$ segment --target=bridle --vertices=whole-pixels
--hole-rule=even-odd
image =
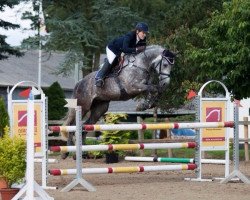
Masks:
[[[170,78],[171,74],[170,76],[170,73],[166,73],[162,72],[162,65],[164,58],[168,63],[168,65],[174,65],[175,61],[173,57],[169,57],[164,55],[164,51],[161,55],[161,60],[154,66],[154,70],[156,71],[158,70],[156,70],[159,65],[159,70],[158,74],[163,76],[164,77],[159,80],[159,81],[166,80],[164,79]],[[135,58],[134,59],[132,62],[133,64],[132,66],[139,68],[143,71],[148,72],[146,73],[151,73],[148,70],[134,64]],[[143,54],[144,54],[147,59],[148,57],[144,51]]]
[[[170,78],[171,74],[170,73],[166,73],[162,72],[162,65],[164,58],[168,63],[168,65],[174,65],[175,61],[174,58],[169,57],[162,55],[161,55],[162,57],[160,61],[154,66],[155,70],[156,70],[159,65],[159,70],[158,74],[163,76],[164,77],[160,79],[160,81],[164,80],[168,78]]]

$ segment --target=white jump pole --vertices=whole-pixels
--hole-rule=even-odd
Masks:
[[[136,157],[126,156],[125,159],[127,161],[144,162],[161,162],[178,163],[195,163],[195,159],[193,158],[178,158],[160,157]],[[201,163],[204,164],[225,164],[225,160],[219,159],[201,159]]]
[[[234,124],[233,122],[229,121],[227,122],[204,122],[184,123],[167,123],[147,124],[103,124],[89,125],[85,125],[83,126],[83,130],[88,131],[105,131],[124,130],[152,130],[177,129],[181,129],[202,128],[220,128],[229,127],[233,128]],[[51,126],[50,125],[49,130],[55,132],[73,132],[76,130],[76,126]]]
[[[145,166],[125,167],[118,167],[98,168],[84,168],[82,169],[82,173],[87,174],[99,174],[118,173],[125,173],[142,172],[159,171],[163,171],[186,170],[195,170],[197,166],[194,164],[181,164],[179,165],[170,165],[150,166]],[[53,169],[49,170],[49,172],[50,174],[55,176],[66,175],[73,175],[77,173],[77,170],[75,169]]]
[[[81,150],[84,151],[99,151],[118,150],[130,150],[149,149],[162,149],[173,148],[171,149],[178,148],[194,148],[196,147],[196,143],[194,142],[188,142],[186,143],[158,143],[132,144],[120,144],[100,145],[87,145],[81,146]],[[56,152],[76,152],[77,146],[54,146],[49,148],[51,149],[49,150]]]

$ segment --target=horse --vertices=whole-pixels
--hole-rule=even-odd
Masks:
[[[77,99],[77,105],[81,106],[82,112],[82,117],[85,117],[89,113],[88,117],[84,124],[95,124],[106,112],[108,110],[110,101],[123,101],[133,98],[144,93],[146,101],[142,104],[138,106],[138,110],[144,110],[154,106],[154,102],[159,93],[160,89],[164,87],[170,83],[170,73],[175,61],[175,53],[165,49],[161,46],[157,45],[150,45],[142,52],[136,55],[132,54],[124,56],[124,60],[123,67],[117,76],[106,77],[104,87],[102,88],[95,86],[95,77],[97,72],[93,72],[87,75],[75,85],[72,98]],[[75,119],[75,109],[69,108],[66,118],[62,126],[68,126],[74,123]],[[61,132],[62,137],[67,140],[67,145],[73,145],[73,135],[66,132]],[[64,154],[61,158],[66,158],[68,154]],[[87,132],[83,132],[83,137],[86,136]],[[156,84],[154,82],[155,78],[157,79]]]

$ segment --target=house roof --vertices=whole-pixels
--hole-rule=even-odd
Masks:
[[[0,86],[12,86],[21,81],[32,81],[37,83],[38,77],[38,50],[33,50],[31,51],[26,51],[24,56],[21,57],[11,56],[9,58],[4,60],[0,60]],[[58,53],[52,52],[54,53],[49,53],[43,52],[41,60],[42,60],[41,65],[41,87],[49,87],[53,82],[58,81],[62,88],[67,89],[72,89],[75,84],[74,76],[73,74],[68,77],[64,77],[61,75],[52,74],[56,72],[57,68],[64,58],[64,54]]]

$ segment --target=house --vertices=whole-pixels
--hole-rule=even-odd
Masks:
[[[21,81],[31,81],[37,83],[38,81],[38,50],[34,50],[30,51],[26,51],[24,56],[20,57],[10,56],[8,59],[0,61],[0,94],[5,100],[7,103],[7,91],[13,87],[17,83]],[[65,96],[69,98],[72,94],[72,90],[75,84],[74,76],[72,75],[68,77],[64,77],[60,75],[55,74],[58,64],[63,61],[65,55],[58,53],[45,53],[45,51],[42,55],[41,68],[41,87],[46,88],[50,86],[54,82],[59,82],[65,93]],[[20,87],[15,90],[13,97],[14,99],[18,99],[18,93],[24,89]]]

